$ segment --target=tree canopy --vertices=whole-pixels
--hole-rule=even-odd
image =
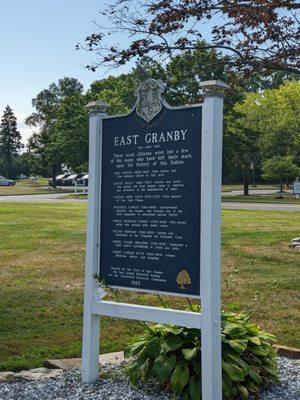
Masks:
[[[269,158],[276,155],[281,156],[291,155],[295,157],[296,161],[300,162],[300,81],[290,81],[285,83],[276,89],[269,89],[259,93],[251,93],[247,94],[242,102],[235,104],[234,110],[242,115],[244,127],[254,129],[261,133],[260,137],[261,153],[263,159]]]
[[[88,116],[84,105],[93,100],[102,100],[110,104],[109,114],[118,114],[130,111],[136,101],[134,91],[138,83],[150,77],[163,79],[168,88],[166,92],[167,101],[172,105],[179,105],[202,102],[203,96],[200,81],[216,78],[230,83],[235,74],[231,69],[220,62],[219,53],[214,49],[204,49],[200,44],[196,49],[184,51],[163,64],[148,57],[143,57],[131,72],[94,81],[85,94],[79,82],[70,78],[65,78],[39,93],[33,101],[36,111],[27,119],[27,123],[37,129],[30,139],[27,153],[22,156],[26,168],[48,174],[51,168],[53,176],[59,170],[62,162],[75,171],[86,171],[88,167]],[[253,77],[245,80],[238,90],[232,91],[228,94],[225,104],[225,116],[223,176],[228,179],[243,179],[245,191],[247,195],[252,174],[255,167],[261,168],[263,162],[275,156],[291,156],[297,165],[300,161],[300,126],[299,122],[300,108],[300,83],[296,80],[285,80],[293,78],[285,73],[278,72],[269,77],[257,79]]]
[[[38,130],[30,137],[28,148],[34,154],[40,156],[44,164],[48,165],[52,172],[53,181],[55,187],[55,179],[57,172],[60,168],[61,163],[63,163],[64,157],[62,153],[62,146],[60,140],[61,139],[57,134],[57,126],[56,126],[59,108],[63,101],[73,96],[82,94],[83,86],[77,79],[65,77],[57,82],[59,83],[52,83],[48,88],[43,90],[32,100],[32,104],[36,111],[29,116],[26,120],[27,125]]]
[[[21,141],[21,135],[17,128],[17,120],[10,106],[7,105],[2,116],[0,126],[0,173],[10,178],[15,178],[17,174],[17,159],[18,151],[23,147]]]
[[[287,185],[290,180],[293,180],[299,175],[300,169],[299,165],[295,164],[293,157],[289,156],[274,156],[269,159],[265,160],[262,165],[262,173],[263,171],[262,177],[269,181],[280,181],[280,191],[283,191],[283,183],[284,179]]]
[[[241,171],[244,179],[245,189],[245,195],[248,191],[248,187],[254,164],[268,162],[264,165],[271,166],[274,164],[279,165],[278,157],[281,159],[285,157],[291,157],[296,164],[300,165],[300,82],[296,81],[288,81],[276,89],[268,89],[259,93],[252,93],[245,94],[243,101],[236,103],[225,119],[224,153],[227,164],[237,168]],[[269,159],[273,159],[273,162],[268,163]]]
[[[187,0],[114,0],[111,4],[101,10],[101,15],[110,21],[110,28],[100,25],[97,33],[91,33],[85,40],[86,48],[90,51],[94,51],[97,57],[94,64],[87,66],[94,71],[99,66],[116,66],[123,65],[132,60],[146,55],[151,57],[162,56],[163,60],[184,50],[195,49],[200,41],[203,49],[216,49],[220,52],[223,64],[231,67],[239,74],[248,75],[258,72],[268,74],[276,70],[295,72],[299,74],[300,38],[299,22],[297,15],[300,5],[296,1],[278,0]],[[120,34],[124,34],[128,39],[123,47],[118,45]]]

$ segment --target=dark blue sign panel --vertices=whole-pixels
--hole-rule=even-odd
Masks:
[[[133,111],[130,115],[108,118],[103,119],[102,166],[100,275],[109,286],[135,290],[162,292],[177,294],[198,296],[200,288],[200,173],[201,141],[201,106],[178,109],[170,109],[163,107],[162,111],[148,124]]]

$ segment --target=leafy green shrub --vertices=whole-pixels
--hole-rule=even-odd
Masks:
[[[201,349],[200,330],[184,328],[175,326],[158,324],[158,325],[145,325],[145,333],[135,338],[125,351],[125,357],[131,357],[128,368],[128,372],[133,385],[137,385],[139,381],[155,380],[167,388],[171,388],[176,396],[181,394],[184,400],[197,400],[201,399],[200,388],[201,364]],[[250,322],[248,316],[231,313],[222,313],[222,359],[223,381],[223,393],[224,399],[248,399],[250,395],[256,398],[263,383],[279,383],[275,357],[276,353],[272,346],[275,341],[275,337],[261,330],[254,324]]]

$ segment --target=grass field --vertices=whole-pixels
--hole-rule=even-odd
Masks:
[[[234,202],[241,203],[239,202],[248,203],[258,203],[281,204],[291,204],[300,205],[300,199],[297,199],[292,196],[286,196],[282,199],[276,199],[275,196],[268,195],[242,196],[238,196],[222,195],[222,202]],[[58,198],[67,200],[70,199],[74,199],[83,200],[89,197],[86,195],[81,194],[77,195],[63,195]]]
[[[70,203],[48,204],[34,203],[1,203],[0,208],[0,227],[1,231],[0,256],[0,370],[17,370],[40,366],[46,358],[79,357],[81,350],[82,316],[82,298],[84,263],[86,205]],[[264,303],[255,320],[262,327],[277,335],[280,343],[300,347],[299,338],[299,287],[299,275],[300,253],[295,253],[289,246],[289,240],[300,233],[300,213],[241,211],[223,211],[223,237],[222,241],[223,257],[223,289],[227,280],[231,280],[231,285],[223,294],[223,308],[240,311],[258,291],[265,293],[275,278],[280,283],[273,296]],[[103,318],[101,352],[121,350],[139,328],[135,322],[107,318]],[[126,301],[153,304],[158,304],[158,300],[153,296],[122,293],[122,298]],[[172,306],[185,307],[183,300],[170,299]],[[234,275],[235,267],[240,271]]]
[[[16,182],[16,185],[10,187],[6,186],[0,186],[0,196],[17,195],[29,195],[36,194],[59,193],[67,191],[65,190],[57,189],[53,189],[48,187],[48,180],[43,178],[41,179],[30,179],[20,180]]]
[[[249,190],[278,190],[280,189],[280,185],[266,183],[260,184],[262,183],[258,184],[254,187],[253,185],[249,185]],[[235,190],[243,190],[243,184],[223,184],[222,187],[222,191]]]
[[[249,190],[271,190],[278,191],[280,190],[280,186],[279,184],[269,183],[260,183],[255,186],[254,187],[251,183],[249,186]],[[243,190],[243,184],[223,184],[222,187],[222,191],[225,190]],[[292,185],[289,185],[288,188],[291,189],[292,189]],[[285,186],[284,184],[284,188],[285,190]]]
[[[73,188],[67,188],[63,190],[59,189],[53,189],[48,187],[48,179],[44,178],[40,178],[38,179],[30,179],[18,180],[15,186],[9,187],[4,186],[0,186],[0,196],[15,195],[24,195],[53,193],[58,192],[73,191]],[[222,193],[229,193],[233,190],[242,190],[244,186],[237,184],[233,184],[229,185],[222,185]],[[254,188],[250,185],[250,189],[261,190],[266,189],[279,190],[279,186],[271,184],[261,184]]]
[[[222,197],[222,201],[225,202],[233,202],[256,203],[260,203],[281,204],[299,204],[300,206],[300,199],[296,199],[294,196],[290,195],[284,195],[282,199],[276,199],[274,195],[252,195],[246,196],[240,195],[236,196],[224,195]]]

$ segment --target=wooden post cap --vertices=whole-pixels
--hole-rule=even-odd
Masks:
[[[225,96],[225,91],[229,89],[230,87],[229,85],[224,82],[217,80],[208,80],[210,81],[205,81],[200,83],[200,87],[204,89],[205,93],[205,97],[219,97],[224,98]]]
[[[104,114],[104,113],[106,114],[109,107],[109,104],[105,102],[100,100],[97,100],[95,101],[90,102],[84,107],[88,110],[89,114],[89,115]]]

